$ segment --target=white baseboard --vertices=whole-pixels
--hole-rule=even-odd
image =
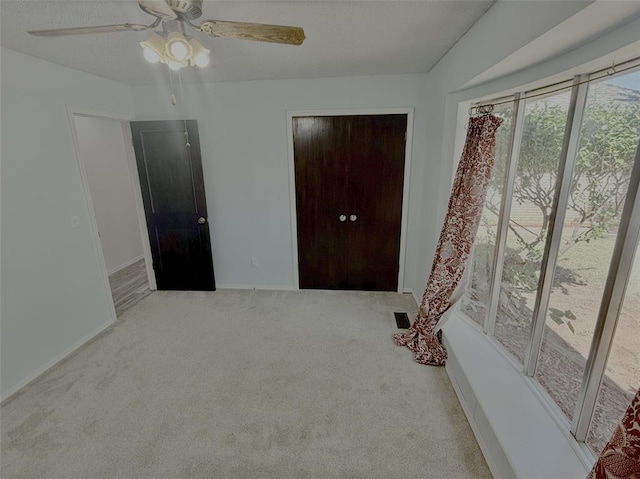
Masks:
[[[411,294],[414,300],[419,307],[422,298],[419,296],[418,295],[414,289],[405,289],[404,291],[403,289],[403,294]]]
[[[297,291],[300,290],[292,285],[251,285],[243,284],[223,283],[221,284],[216,284],[216,289],[241,289],[245,290],[249,289],[264,290]],[[402,294],[411,294],[415,301],[419,306],[421,299],[421,297],[417,295],[413,289],[405,289]],[[339,289],[334,291],[340,291]]]
[[[0,400],[0,404],[3,404],[24,388],[54,367],[63,360],[71,355],[83,346],[95,338],[101,333],[115,323],[115,320],[112,320],[107,323],[99,327],[98,329],[84,337],[43,365],[14,386],[10,388],[8,392],[2,394]]]
[[[258,285],[236,284],[216,284],[216,289],[236,289],[249,290],[253,289],[260,290],[266,290],[289,291],[295,291],[298,289],[290,285]]]
[[[144,254],[143,254],[128,261],[108,271],[108,275],[111,275],[133,264],[142,259],[144,259]]]

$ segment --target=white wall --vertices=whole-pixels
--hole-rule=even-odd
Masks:
[[[118,120],[92,117],[74,114],[74,120],[79,151],[85,167],[93,207],[100,235],[100,239],[107,269],[110,274],[144,256],[138,216],[122,127],[123,123]]]
[[[602,14],[603,5],[574,2],[580,16],[579,28],[588,30],[594,39],[561,54],[550,55],[547,59],[472,88],[462,89],[465,84],[490,69],[506,71],[500,62],[511,55],[504,47],[504,42],[516,53],[532,41],[555,48],[546,33],[555,25],[553,36],[561,33],[569,37],[575,25],[575,16],[569,7],[563,14],[555,9],[556,2],[524,2],[527,13],[513,7],[522,3],[498,1],[488,12],[427,76],[428,113],[427,118],[427,162],[442,166],[435,179],[426,173],[422,185],[425,205],[420,246],[426,255],[435,248],[438,231],[433,230],[434,223],[439,224],[446,208],[453,173],[465,132],[463,127],[467,120],[467,108],[472,99],[497,97],[511,92],[524,90],[602,68],[640,54],[640,19],[631,17],[624,20],[614,29],[610,29],[610,18]],[[444,337],[452,360],[447,369],[485,456],[495,477],[530,477],[534,470],[543,477],[584,477],[592,463],[566,430],[553,420],[539,398],[525,382],[520,370],[515,370],[477,328],[454,314],[443,328]],[[527,435],[513,434],[513,418],[535,418],[535,424],[527,428]],[[629,3],[603,2],[606,9],[628,8]],[[510,30],[507,42],[503,34],[505,24]],[[542,468],[539,462],[540,456],[548,459]],[[535,35],[523,44],[520,40],[531,34]],[[534,34],[531,26],[537,26],[542,29]],[[504,403],[503,398],[519,398]],[[540,446],[538,451],[533,451],[532,444]],[[559,1],[560,10],[568,6]],[[495,356],[500,367],[491,362]],[[496,57],[496,49],[502,49]]]
[[[409,75],[314,79],[192,84],[184,85],[184,97],[175,108],[171,105],[168,86],[138,87],[133,88],[136,120],[183,118],[198,119],[206,192],[209,211],[215,272],[218,285],[266,288],[291,288],[294,282],[293,267],[286,114],[287,110],[332,110],[407,107],[415,107],[415,118],[409,213],[409,234],[405,278],[415,276],[420,196],[419,184],[424,170],[425,142],[425,75]],[[258,258],[259,268],[251,268],[250,257]]]
[[[602,3],[607,9],[628,8],[629,2],[556,1],[552,2],[498,0],[438,63],[427,75],[425,93],[427,101],[426,135],[427,149],[426,164],[437,165],[441,171],[425,170],[421,187],[424,193],[419,257],[432,259],[449,195],[453,172],[460,150],[455,149],[456,134],[466,121],[466,114],[458,118],[459,102],[485,95],[497,95],[506,90],[538,80],[545,82],[551,77],[638,39],[637,31],[625,27],[625,39],[607,45],[598,37],[611,27],[611,19],[601,14]],[[531,65],[525,69],[462,93],[458,92],[465,84],[526,48],[528,44],[537,41],[543,49],[544,42],[540,40],[552,32],[556,35],[566,26],[565,37],[570,37],[576,26],[571,20],[579,14],[581,18],[580,27],[591,32],[590,37],[597,37],[588,47],[582,47],[582,54],[574,56],[572,61],[558,59],[553,66]],[[430,264],[418,266],[418,275],[415,288],[426,282]],[[552,42],[546,42],[551,55],[558,56]],[[536,59],[544,57],[544,51],[538,50]]]
[[[454,91],[586,7],[590,1],[518,2],[498,1],[428,74],[184,85],[185,97],[176,108],[171,106],[167,87],[151,85],[132,89],[123,85],[3,49],[1,53],[2,110],[1,249],[2,380],[0,387],[3,397],[112,320],[112,310],[98,265],[98,251],[94,248],[65,106],[70,105],[131,116],[134,110],[137,119],[191,118],[199,120],[216,274],[220,286],[292,287],[293,275],[286,126],[286,110],[361,109],[391,107],[415,107],[415,117],[405,285],[421,293],[432,259],[455,162],[454,151],[458,103],[478,95],[487,95],[556,74],[599,57],[637,38],[637,22],[562,58],[460,94]],[[81,226],[71,229],[71,215],[79,216]],[[259,268],[251,268],[250,257],[259,258]]]
[[[591,4],[591,0],[546,2],[532,1],[516,2],[499,0],[428,74],[297,80],[264,81],[185,85],[185,99],[176,107],[171,106],[168,88],[160,86],[134,88],[136,119],[193,118],[199,120],[204,161],[205,181],[211,217],[214,260],[218,284],[266,287],[288,287],[292,286],[291,229],[289,213],[285,110],[366,108],[412,106],[416,108],[409,210],[409,226],[404,280],[405,288],[421,294],[430,268],[451,183],[452,153],[443,151],[443,142],[453,142],[456,128],[444,128],[456,122],[457,109],[446,108],[449,94]],[[260,268],[251,270],[250,256],[259,258]]]
[[[426,133],[428,148],[426,161],[431,164],[438,165],[439,171],[434,170],[424,176],[422,186],[425,196],[423,201],[422,226],[419,243],[420,247],[420,257],[433,259],[442,221],[450,192],[453,168],[457,161],[452,151],[442,145],[452,143],[457,129],[456,117],[457,109],[447,108],[448,96],[468,81],[535,39],[583,7],[582,2],[519,2],[497,1],[434,67],[427,75],[425,93],[427,100],[427,128]],[[416,286],[425,284],[430,270],[430,262],[417,269]]]
[[[103,280],[99,272],[98,255],[91,232],[66,107],[70,105],[127,115],[132,115],[132,100],[130,87],[4,49],[0,53],[1,87],[1,215],[2,219],[1,242],[1,394],[5,397],[88,337],[106,326],[114,319]],[[79,227],[71,228],[71,215],[79,217]]]

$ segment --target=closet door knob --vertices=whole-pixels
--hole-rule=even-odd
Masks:
[[[346,221],[347,218],[346,215],[340,215],[339,218],[340,221],[342,222]]]
[[[199,217],[197,221],[198,223],[198,224],[202,225],[206,223],[207,219],[203,217]]]
[[[350,214],[350,221],[355,222],[357,220],[357,216],[352,214],[351,216]]]

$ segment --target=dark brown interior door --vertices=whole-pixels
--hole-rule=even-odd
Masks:
[[[347,182],[348,150],[342,146],[348,143],[349,133],[349,124],[340,121],[335,117],[295,117],[293,121],[295,160],[297,218],[298,237],[299,283],[301,289],[339,289],[346,286],[345,269],[347,265],[347,238],[343,233],[345,221],[339,221],[342,214],[346,221],[347,209],[345,202]]]
[[[407,115],[392,115],[295,117],[293,121],[300,288],[396,291],[398,277]]]
[[[349,280],[356,290],[396,291],[398,281],[403,190],[405,151],[405,137],[407,125],[407,115],[391,115],[359,116],[350,117],[351,137],[348,186],[349,220],[348,224]]]
[[[198,132],[196,120],[177,121],[145,121],[131,122],[132,135],[142,194],[158,290],[215,290],[215,284]]]

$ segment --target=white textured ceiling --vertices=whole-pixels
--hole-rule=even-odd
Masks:
[[[211,50],[213,66],[201,71],[184,69],[183,80],[189,82],[328,77],[421,72],[427,72],[491,5],[492,0],[394,1],[204,1],[202,19],[214,19],[299,26],[304,28],[307,38],[302,46],[281,45],[232,39],[216,39],[193,32]],[[150,24],[155,19],[141,11],[135,0],[117,1],[82,0],[29,0],[17,1],[1,0],[0,5],[0,44],[7,48],[106,78],[129,84],[144,84],[168,81],[167,66],[158,64],[154,65],[144,62],[139,42],[148,37],[149,33],[127,32],[50,38],[30,36],[28,30],[126,23]]]
[[[606,32],[619,28],[640,17],[640,1],[616,1],[609,0],[593,2],[580,11],[531,42],[489,68],[467,83],[463,88],[467,88],[491,81],[514,72],[521,71],[592,41]],[[620,62],[640,55],[640,32],[636,32],[636,37],[638,41],[621,51],[607,55],[610,65],[612,61]],[[602,64],[594,69],[602,68],[606,65]]]

